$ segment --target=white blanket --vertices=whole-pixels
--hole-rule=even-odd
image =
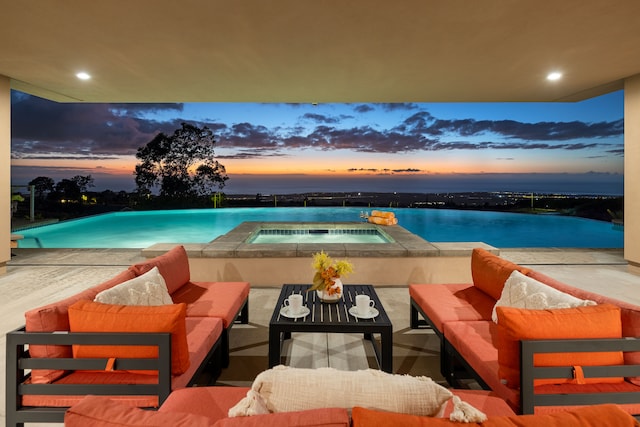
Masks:
[[[245,416],[278,412],[287,412],[321,408],[345,408],[349,410],[356,406],[373,409],[424,416],[441,416],[448,401],[453,398],[455,410],[449,418],[456,421],[477,422],[485,421],[486,417],[483,413],[454,397],[453,393],[427,377],[414,377],[406,375],[395,375],[376,370],[342,371],[331,368],[305,369],[277,366],[258,375],[246,397],[229,410],[229,417]]]

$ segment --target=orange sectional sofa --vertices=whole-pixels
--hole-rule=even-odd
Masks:
[[[464,427],[565,427],[639,427],[640,423],[627,413],[615,405],[597,405],[589,407],[581,408],[559,413],[540,415],[494,416],[481,423],[460,423],[440,418],[431,418],[393,413],[386,413],[358,407],[354,408],[352,412],[352,427],[390,427],[394,426],[411,427],[451,427],[455,426]]]
[[[431,327],[441,340],[441,372],[453,386],[462,377],[473,377],[483,388],[491,390],[510,404],[517,413],[541,414],[601,403],[616,403],[631,415],[640,413],[640,307],[567,285],[536,271],[510,262],[479,247],[473,250],[471,257],[472,283],[456,284],[413,284],[409,285],[411,328]],[[548,304],[556,298],[564,298],[556,305]],[[514,300],[504,306],[506,300]]]
[[[250,388],[246,387],[196,387],[174,391],[157,412],[141,410],[102,396],[89,396],[69,409],[65,416],[65,427],[83,427],[89,425],[94,427],[137,426],[153,426],[162,425],[199,427],[204,426],[229,427],[268,427],[307,426],[350,427],[352,421],[348,410],[343,408],[320,408],[298,411],[274,413],[244,417],[227,417],[229,410],[246,396]],[[490,417],[506,417],[515,415],[505,402],[488,392],[475,390],[456,390],[456,395]],[[395,414],[378,412],[377,419],[382,420]],[[443,415],[447,418],[452,408],[450,404]],[[388,423],[379,425],[397,426],[402,424]],[[434,418],[416,417],[427,420],[437,420]],[[450,423],[463,426],[468,424]]]
[[[598,405],[544,415],[514,415],[503,401],[484,392],[469,390],[456,390],[457,395],[487,414],[488,419],[481,423],[465,423],[450,421],[446,412],[443,418],[412,415],[355,407],[350,411],[343,408],[326,408],[229,418],[227,414],[230,408],[243,398],[249,389],[244,387],[204,387],[184,389],[174,392],[157,411],[145,411],[111,400],[107,397],[89,396],[68,410],[64,419],[66,427],[140,427],[144,426],[201,427],[389,427],[451,427],[455,426],[512,427],[639,427],[640,423],[616,405]]]
[[[62,422],[65,410],[89,394],[108,395],[117,400],[138,407],[159,407],[172,391],[190,386],[204,370],[209,370],[214,380],[229,360],[229,331],[235,322],[248,323],[248,298],[250,287],[248,282],[190,282],[189,260],[183,246],[176,246],[165,254],[135,264],[106,282],[54,303],[25,312],[25,326],[7,334],[6,425],[20,425],[26,422]],[[111,304],[97,301],[101,298],[124,298],[157,298],[153,303]]]

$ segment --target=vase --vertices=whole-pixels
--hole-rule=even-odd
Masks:
[[[334,279],[334,284],[330,288],[338,291],[336,292],[332,292],[331,296],[326,290],[316,290],[317,295],[322,302],[329,303],[335,303],[342,298],[343,290],[343,285],[340,279]]]

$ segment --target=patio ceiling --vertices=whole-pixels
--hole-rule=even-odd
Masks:
[[[640,0],[357,0],[112,0],[95,2],[75,0],[3,1],[0,7],[0,74],[10,78],[12,88],[56,101],[117,102],[453,102],[478,101],[577,101],[622,88],[624,78],[640,73]],[[552,70],[564,72],[564,79],[550,83],[544,78]],[[74,75],[82,69],[94,77],[80,82]]]

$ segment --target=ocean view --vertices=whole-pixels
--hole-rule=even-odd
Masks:
[[[318,192],[329,192],[342,193],[346,192],[407,193],[457,193],[480,192],[503,192],[553,194],[623,196],[624,191],[624,174],[606,173],[516,173],[512,174],[500,173],[456,174],[428,175],[424,174],[346,175],[264,174],[239,174],[229,173],[229,179],[222,191],[227,194],[300,194]],[[100,192],[104,190],[133,192],[136,188],[133,175],[110,175],[99,172],[91,174],[96,184],[90,190]],[[12,185],[26,185],[34,176],[34,172],[28,168],[12,166]],[[58,180],[67,175],[47,172],[43,174]]]
[[[436,193],[487,192],[503,192],[557,194],[623,196],[624,191],[624,176],[619,174],[586,173],[588,174],[470,174],[448,175],[400,175],[321,177],[316,177],[305,175],[232,175],[223,190],[227,194],[297,194],[317,192]]]

